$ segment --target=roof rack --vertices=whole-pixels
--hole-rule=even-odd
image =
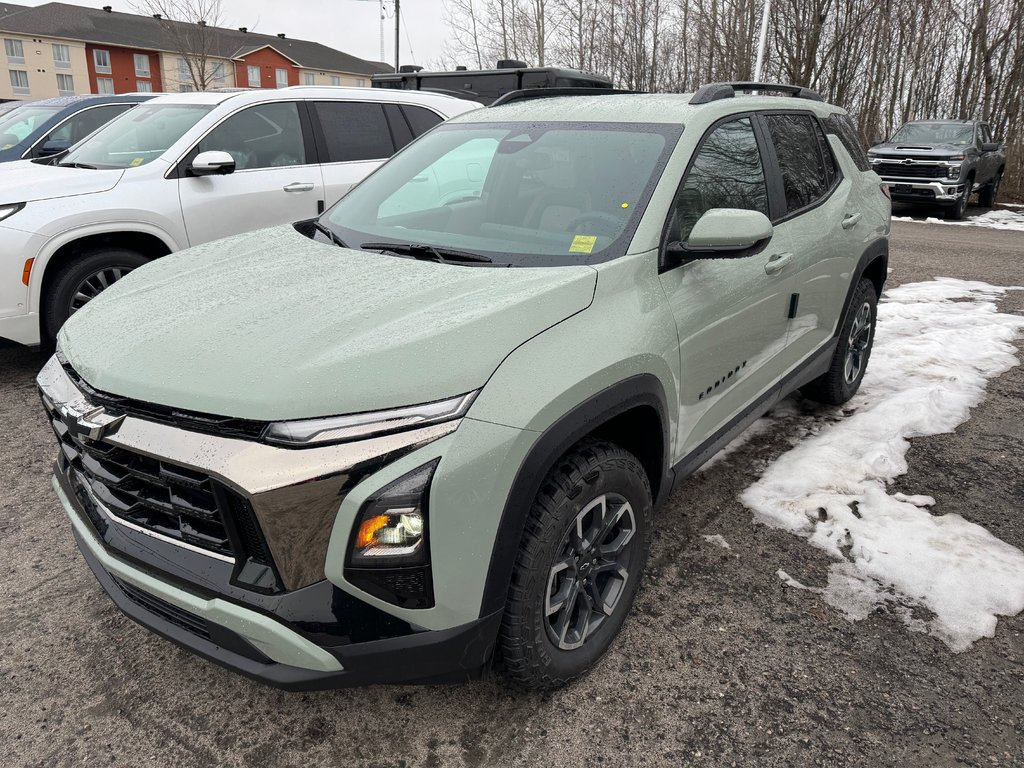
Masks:
[[[511,91],[497,98],[489,107],[495,107],[513,102],[538,98],[569,96],[586,96],[643,93],[638,91],[591,87],[552,87],[550,88],[534,88]]]
[[[694,105],[703,104],[727,98],[733,98],[737,92],[749,91],[762,92],[770,91],[781,92],[788,96],[816,101],[824,101],[820,94],[805,87],[789,84],[733,81],[707,84],[699,88],[688,103]]]

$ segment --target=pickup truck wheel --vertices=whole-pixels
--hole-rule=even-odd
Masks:
[[[65,321],[101,292],[130,272],[149,261],[145,256],[129,249],[111,248],[103,250],[86,252],[64,265],[54,276],[47,296],[44,301],[44,326],[49,337],[53,340]]]
[[[842,405],[855,395],[865,374],[873,343],[877,310],[877,294],[873,283],[867,279],[862,279],[855,290],[850,309],[844,321],[828,372],[801,389],[802,393],[811,400],[831,405]]]
[[[973,187],[973,177],[968,177],[963,193],[959,196],[952,206],[947,207],[945,211],[945,218],[951,220],[962,220],[964,216],[970,195],[971,195]]]
[[[607,441],[586,440],[573,449],[550,470],[530,510],[514,568],[499,637],[505,672],[512,683],[529,690],[554,689],[583,675],[601,658],[619,631],[637,592],[650,545],[653,509],[650,485],[643,467],[634,455]]]
[[[983,188],[979,193],[979,202],[982,207],[991,208],[995,205],[1001,181],[1002,172],[998,172],[990,183]]]

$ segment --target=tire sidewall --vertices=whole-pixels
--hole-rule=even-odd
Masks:
[[[138,252],[127,249],[111,248],[82,254],[63,266],[55,276],[43,301],[45,329],[50,338],[55,338],[60,328],[70,315],[70,304],[75,292],[84,280],[92,274],[102,269],[111,268],[123,268],[133,270],[150,261]]]
[[[858,286],[840,337],[837,352],[842,362],[840,369],[842,377],[841,385],[843,392],[844,399],[849,399],[857,392],[865,375],[873,348],[877,322],[877,296],[873,287],[868,281],[862,281]],[[857,315],[865,303],[870,304],[870,332],[868,344],[864,351],[859,372],[852,382],[848,382],[845,377],[845,361],[850,345],[850,334]]]

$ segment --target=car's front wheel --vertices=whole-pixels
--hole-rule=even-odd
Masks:
[[[619,631],[635,597],[645,565],[651,539],[653,507],[649,481],[641,464],[632,454],[609,442],[586,440],[565,455],[547,475],[531,508],[515,565],[500,634],[500,645],[506,673],[513,683],[528,689],[551,689],[565,684],[585,674],[604,654]]]
[[[119,248],[111,248],[82,254],[61,267],[50,284],[48,294],[44,300],[44,326],[50,338],[55,338],[57,333],[69,317],[111,285],[133,270],[149,261],[146,257],[135,251]]]
[[[945,218],[951,220],[963,220],[973,187],[973,177],[969,177],[962,192],[953,204],[945,209]]]

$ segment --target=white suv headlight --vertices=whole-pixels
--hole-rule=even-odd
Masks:
[[[272,423],[263,435],[267,442],[294,447],[309,447],[363,439],[455,420],[465,415],[477,394],[479,390],[440,401],[382,411],[369,412],[344,416],[309,419]]]

